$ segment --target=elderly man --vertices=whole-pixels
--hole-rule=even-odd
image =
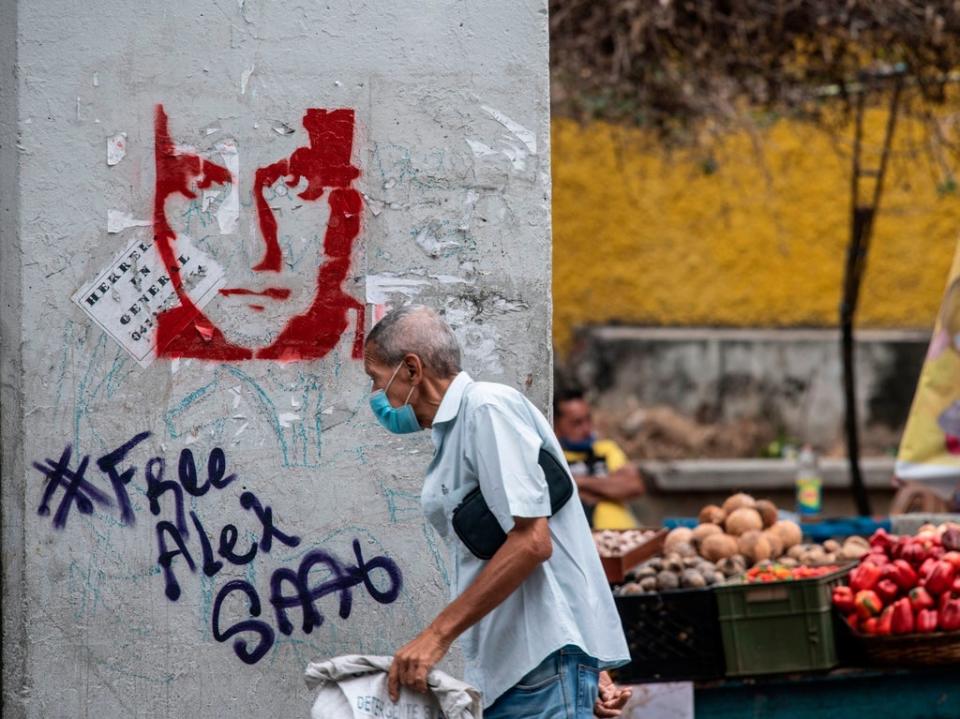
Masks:
[[[396,653],[388,681],[395,700],[401,684],[425,692],[427,672],[444,657],[453,641],[461,636],[467,680],[482,690],[486,719],[618,717],[631,693],[614,685],[604,670],[627,662],[629,656],[622,630],[583,511],[577,501],[568,501],[554,513],[546,475],[538,461],[541,448],[557,459],[564,457],[547,420],[520,392],[505,385],[473,381],[460,367],[460,349],[452,330],[430,308],[409,305],[388,313],[371,331],[365,346],[365,369],[373,382],[370,403],[376,417],[387,430],[400,434],[431,428],[436,450],[421,493],[425,516],[448,544],[454,566],[451,592],[453,599],[424,631]],[[462,500],[478,487],[505,539],[488,561],[473,554],[454,529],[453,515]],[[564,470],[563,481],[573,481]]]

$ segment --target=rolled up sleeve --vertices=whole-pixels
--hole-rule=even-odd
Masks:
[[[539,452],[542,442],[537,431],[520,417],[498,406],[485,404],[475,408],[474,428],[468,450],[474,456],[469,458],[476,468],[482,493],[503,531],[508,532],[514,527],[513,517],[549,517],[551,513],[550,497],[544,474],[538,462]]]

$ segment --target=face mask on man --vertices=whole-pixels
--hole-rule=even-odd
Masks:
[[[379,423],[386,429],[395,434],[404,434],[418,432],[421,428],[412,407],[409,403],[414,387],[412,386],[402,406],[396,409],[391,405],[387,396],[387,391],[396,377],[403,364],[402,361],[395,370],[385,388],[371,393],[369,400],[371,408]]]

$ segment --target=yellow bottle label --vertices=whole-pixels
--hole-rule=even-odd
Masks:
[[[798,509],[801,513],[808,514],[816,514],[820,512],[822,501],[822,481],[820,477],[815,475],[799,476],[796,483]]]

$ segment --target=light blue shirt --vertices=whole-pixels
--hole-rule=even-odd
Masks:
[[[451,524],[452,513],[464,496],[478,486],[501,527],[508,533],[514,526],[513,517],[551,516],[548,488],[537,458],[542,446],[565,465],[564,455],[546,418],[520,392],[506,385],[474,381],[462,371],[448,387],[433,422],[434,457],[428,468],[421,498],[426,517],[445,541],[452,557],[451,597],[456,598],[471,584],[487,562],[476,558],[457,537]],[[551,558],[536,568],[514,593],[460,637],[466,665],[465,680],[481,690],[486,708],[554,651],[572,643],[610,668],[629,661],[629,654],[616,608],[580,501],[574,496],[549,521],[553,549]]]

